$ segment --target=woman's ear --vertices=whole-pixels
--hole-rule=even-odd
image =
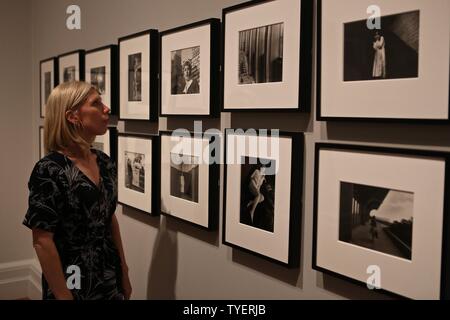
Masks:
[[[76,111],[75,112],[72,110],[68,110],[65,115],[67,120],[74,125],[77,125],[80,121],[79,122],[79,117]]]

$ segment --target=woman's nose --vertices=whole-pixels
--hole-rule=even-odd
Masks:
[[[111,109],[107,106],[104,104],[104,110],[103,108],[104,113],[108,113],[108,115],[111,111]]]

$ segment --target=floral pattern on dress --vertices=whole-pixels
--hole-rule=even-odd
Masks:
[[[115,165],[107,155],[100,151],[91,149],[97,156],[97,161],[100,171],[100,181],[97,187],[70,159],[58,152],[52,152],[38,162],[33,169],[28,185],[29,189],[29,206],[23,224],[31,229],[36,228],[50,232],[54,234],[53,239],[59,254],[66,279],[72,275],[65,272],[70,265],[77,265],[81,271],[81,289],[71,289],[75,299],[83,300],[116,299],[121,298],[121,274],[119,253],[113,241],[111,230],[111,220],[117,205],[117,169]],[[43,274],[42,279],[43,299],[55,299]]]

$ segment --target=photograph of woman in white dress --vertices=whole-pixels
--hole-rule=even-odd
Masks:
[[[374,35],[373,49],[375,50],[372,74],[373,78],[386,78],[386,62],[385,39],[381,34],[381,32],[377,30]]]
[[[420,11],[413,11],[381,17],[381,29],[376,29],[372,30],[367,28],[367,20],[360,20],[352,22],[344,23],[344,52],[343,81],[371,81],[413,78],[418,78],[420,38]]]

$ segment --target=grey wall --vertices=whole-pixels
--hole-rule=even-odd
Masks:
[[[1,0],[0,5],[0,37],[1,41],[0,62],[0,142],[1,149],[0,178],[1,184],[0,191],[0,264],[33,258],[30,234],[21,224],[27,207],[27,182],[33,163],[31,150],[36,138],[32,131],[32,93],[33,89],[31,80],[32,76],[31,67],[31,0]]]
[[[310,114],[222,114],[221,119],[205,121],[204,128],[216,127],[222,129],[228,127],[279,128],[286,131],[306,131],[306,156],[302,219],[301,268],[290,270],[251,255],[234,250],[221,244],[221,231],[209,233],[183,223],[162,217],[147,217],[132,210],[119,208],[117,212],[120,221],[134,292],[135,299],[159,298],[194,299],[302,299],[387,298],[344,281],[315,272],[311,269],[313,204],[314,142],[325,140],[333,141],[421,147],[425,145],[439,149],[450,149],[449,128],[444,126],[421,126],[398,124],[334,123],[330,124],[315,122],[314,106]],[[30,45],[21,42],[15,48],[7,47],[16,63],[5,65],[11,76],[6,78],[2,74],[0,90],[5,90],[9,86],[7,103],[2,105],[2,140],[8,147],[8,154],[20,154],[25,150],[33,150],[21,158],[8,160],[7,165],[22,161],[19,180],[16,171],[4,172],[15,185],[20,194],[10,206],[11,212],[23,212],[26,200],[23,186],[34,162],[38,160],[38,126],[43,123],[39,118],[39,60],[77,49],[90,49],[117,42],[118,37],[150,28],[163,30],[212,17],[221,18],[221,9],[244,1],[240,0],[213,1],[209,0],[157,0],[80,0],[76,1],[60,0],[41,0],[32,2],[32,55],[28,54]],[[118,122],[119,131],[154,133],[159,129],[193,128],[192,120],[160,118],[159,125],[127,123]],[[71,4],[79,4],[82,11],[82,31],[70,31],[65,28],[66,7]],[[21,17],[28,9],[21,10],[21,2],[10,0]],[[13,73],[17,67],[24,69],[22,74],[30,77],[15,79]],[[20,131],[21,146],[8,138]],[[18,40],[2,28],[1,32],[10,39],[9,43],[14,43]],[[1,13],[3,17],[17,24],[10,13]],[[17,25],[23,36],[27,29],[22,25]],[[30,249],[23,248],[22,256],[30,255]],[[19,220],[15,216],[10,223],[12,227]],[[15,109],[11,116],[5,107]],[[27,96],[33,92],[32,100]],[[8,121],[5,117],[16,117]],[[14,86],[8,82],[14,79]]]

